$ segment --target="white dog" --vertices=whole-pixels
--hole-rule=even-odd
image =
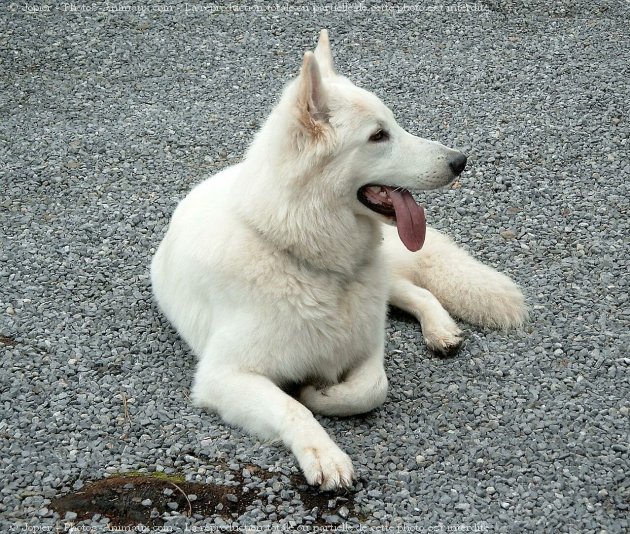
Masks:
[[[437,231],[426,229],[424,214],[407,189],[432,189],[449,184],[465,167],[466,156],[438,143],[412,136],[397,124],[391,111],[375,96],[335,73],[326,30],[322,30],[315,53],[306,52],[299,77],[287,85],[279,102],[255,138],[243,161],[202,182],[179,204],[152,264],[152,282],[157,303],[200,359],[191,393],[195,403],[219,413],[224,420],[268,440],[281,440],[295,454],[308,482],[329,490],[350,485],[354,477],[351,459],[338,447],[312,414],[348,416],[372,410],[385,401],[388,383],[384,367],[384,335],[388,301],[419,318],[428,347],[446,353],[461,342],[461,332],[446,310],[474,324],[511,328],[524,322],[527,314],[521,292],[509,278],[479,263]],[[284,391],[290,384],[302,385],[298,401]]]

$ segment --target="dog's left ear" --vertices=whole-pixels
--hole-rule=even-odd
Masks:
[[[298,81],[297,98],[296,104],[297,108],[297,117],[301,125],[313,136],[318,137],[323,131],[323,129],[328,121],[328,111],[326,90],[323,83],[317,60],[312,52],[306,52]]]
[[[335,76],[334,64],[330,45],[328,31],[325,29],[321,29],[317,46],[314,53],[321,71],[322,76],[327,77],[331,77]]]

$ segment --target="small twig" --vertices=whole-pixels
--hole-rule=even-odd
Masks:
[[[120,392],[119,395],[123,403],[124,419],[126,421],[131,423],[130,419],[128,407],[128,400],[126,395],[124,392]]]
[[[178,490],[185,498],[188,504],[188,509],[189,507],[188,513],[188,517],[192,517],[192,505],[186,493],[176,484],[170,481],[166,481]]]

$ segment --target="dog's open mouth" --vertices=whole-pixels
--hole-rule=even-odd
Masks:
[[[357,193],[358,200],[371,210],[384,216],[395,222],[400,238],[407,248],[412,251],[419,251],[424,243],[426,232],[426,221],[423,207],[418,205],[409,191],[403,188],[369,184],[360,188]]]

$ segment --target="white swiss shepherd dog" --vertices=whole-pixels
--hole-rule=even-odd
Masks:
[[[371,411],[385,401],[388,385],[384,364],[385,325],[388,301],[419,319],[427,345],[434,351],[449,352],[461,343],[461,332],[448,312],[473,324],[503,328],[519,326],[528,318],[521,290],[507,277],[475,260],[443,234],[426,228],[424,211],[407,191],[434,189],[451,183],[467,163],[462,153],[408,133],[398,125],[391,111],[374,95],[335,72],[326,30],[322,30],[315,53],[306,52],[299,76],[287,85],[281,98],[252,143],[243,161],[222,171],[196,186],[176,208],[167,232],[152,261],[151,274],[154,294],[161,309],[199,358],[191,395],[196,405],[218,412],[224,420],[266,440],[280,440],[294,453],[308,483],[330,490],[350,486],[354,478],[352,462],[312,415],[347,416]],[[295,397],[286,390],[299,384]]]

